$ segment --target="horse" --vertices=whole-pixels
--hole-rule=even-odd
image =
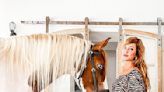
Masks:
[[[101,90],[104,89],[104,85],[103,83],[105,79],[106,73],[106,68],[107,62],[105,56],[105,52],[102,48],[106,46],[108,42],[108,40],[111,38],[108,38],[104,40],[95,44],[96,45],[93,45],[91,49],[94,56],[93,57],[93,62],[94,60],[93,65],[91,61],[92,56],[88,56],[86,67],[82,72],[82,73],[79,77],[83,78],[82,79],[82,81],[84,88],[85,90],[86,88],[86,92],[93,92],[97,87],[97,90]],[[29,77],[29,82],[28,80],[29,86],[31,86],[33,90],[33,92],[40,92],[43,88],[44,90],[44,87],[41,87],[42,83],[38,82],[37,75],[38,77],[37,72],[38,72],[37,70],[34,74]],[[94,87],[94,82],[92,74],[92,71],[91,71],[94,67],[95,71],[96,76],[95,76],[97,85],[95,86]],[[53,81],[53,73],[51,69],[50,72],[51,70],[51,75],[49,77],[50,81],[49,79],[48,85],[52,83]],[[32,76],[35,76],[35,78],[33,77],[32,79]],[[50,66],[53,67],[53,66],[54,65]],[[41,79],[40,77],[39,79]],[[46,84],[45,88],[46,86],[47,86]]]
[[[88,61],[88,63],[82,75],[82,80],[84,87],[86,90],[86,92],[98,92],[98,90],[103,90],[104,88],[104,83],[106,75],[107,62],[105,54],[105,51],[103,49],[107,44],[110,38],[110,37],[96,44],[92,47],[93,55],[93,56],[91,55],[88,60],[87,63]],[[96,79],[94,82],[94,79],[93,70],[95,66],[95,74]],[[97,84],[98,85],[94,85],[95,81]],[[92,60],[93,57],[93,62]]]
[[[49,33],[51,34],[36,34],[28,36],[19,36],[8,38],[0,39],[0,44],[4,44],[0,46],[0,55],[1,59],[3,59],[9,68],[10,71],[16,67],[17,68],[21,68],[27,75],[31,75],[28,78],[28,83],[32,88],[33,92],[39,92],[55,80],[55,79],[64,74],[69,74],[73,76],[75,76],[76,73],[82,69],[84,70],[81,77],[83,81],[84,87],[87,91],[88,92],[92,92],[89,90],[93,90],[93,80],[88,78],[88,84],[90,81],[91,85],[86,85],[86,79],[85,75],[91,75],[91,72],[87,72],[88,70],[90,66],[91,66],[89,62],[92,61],[90,56],[87,60],[87,56],[90,49],[94,52],[100,52],[100,54],[94,55],[93,60],[94,58],[94,64],[96,72],[96,80],[97,84],[102,86],[102,81],[103,83],[105,74],[105,59],[104,55],[105,55],[102,49],[108,42],[109,38],[103,41],[98,43],[91,47],[91,42],[86,40],[71,36],[65,35],[59,35],[53,34]],[[103,61],[104,63],[97,63],[101,61]],[[33,71],[37,71],[38,72],[33,72]]]

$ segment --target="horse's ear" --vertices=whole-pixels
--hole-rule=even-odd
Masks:
[[[106,46],[110,38],[111,40],[111,37],[108,37],[108,38],[102,41],[97,43],[93,46],[92,50],[99,50]]]

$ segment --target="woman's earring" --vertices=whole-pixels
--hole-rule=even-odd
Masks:
[[[133,60],[137,60],[137,56],[135,56]]]
[[[136,55],[135,60],[137,60],[137,56]]]
[[[137,56],[135,56],[133,62],[134,64],[136,62],[137,58]]]

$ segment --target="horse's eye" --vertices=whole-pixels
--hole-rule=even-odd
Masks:
[[[97,66],[99,70],[102,70],[104,66],[102,64],[98,64]]]

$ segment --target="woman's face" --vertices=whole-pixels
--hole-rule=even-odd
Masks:
[[[136,44],[132,43],[133,44],[129,44],[125,45],[122,51],[123,59],[125,61],[133,61],[135,56],[136,56]]]

